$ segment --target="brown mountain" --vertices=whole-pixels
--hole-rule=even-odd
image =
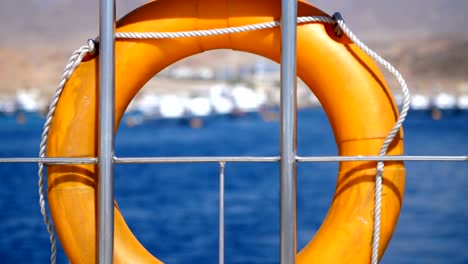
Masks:
[[[447,78],[465,78],[468,62],[467,54],[468,22],[465,17],[465,13],[468,8],[468,0],[365,0],[345,1],[315,0],[310,2],[331,14],[335,11],[340,11],[352,29],[373,47],[382,52],[406,72],[412,75],[431,76]],[[87,0],[25,0],[19,1],[7,0],[0,2],[0,31],[2,35],[0,42],[0,93],[26,87],[36,87],[51,90],[60,75],[65,62],[72,51],[85,43],[87,38],[94,38],[98,32],[99,1]],[[117,0],[117,11],[118,17],[147,1],[139,0],[127,1]],[[218,64],[219,56],[211,56],[208,52],[207,59],[214,60],[209,64]],[[232,56],[237,61],[243,61],[243,56]]]

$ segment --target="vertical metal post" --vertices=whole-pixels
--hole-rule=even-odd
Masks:
[[[280,150],[281,154],[280,197],[280,264],[294,264],[296,253],[296,149],[296,88],[297,84],[296,69],[296,40],[297,0],[282,0],[281,35],[281,129],[280,134],[281,142]]]
[[[218,263],[220,264],[224,264],[224,193],[225,189],[224,189],[225,167],[225,162],[220,162],[219,164],[220,168],[219,175],[219,259]]]
[[[100,88],[99,100],[100,104],[99,127],[99,195],[99,223],[98,228],[99,232],[98,236],[98,262],[101,264],[109,264],[113,263],[114,214],[114,166],[113,162],[114,152],[114,91],[115,82],[114,53],[115,10],[115,0],[101,0],[100,13],[100,59],[99,63],[100,81],[99,80]]]

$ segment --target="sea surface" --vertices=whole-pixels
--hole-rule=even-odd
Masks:
[[[167,263],[218,263],[218,164],[153,164],[149,165],[116,165],[115,193],[119,206],[131,229],[148,250]],[[406,162],[407,180],[403,206],[396,231],[381,263],[468,263],[468,162]],[[171,121],[153,120],[134,127],[122,124],[116,138],[116,156],[184,156],[279,155],[279,121],[264,121],[257,113],[239,117],[212,117],[204,120],[202,128],[193,129],[184,121]],[[279,263],[279,164],[228,163],[226,167],[225,198],[225,263]],[[48,235],[39,211],[37,181],[37,164],[0,164],[1,179],[0,190],[0,263],[48,263],[50,257]],[[425,112],[411,112],[405,125],[405,147],[407,155],[468,155],[468,112],[447,112],[436,122]],[[338,164],[330,163],[299,163],[298,168],[298,191],[297,204],[298,248],[302,248],[313,236],[323,220],[334,192]],[[15,117],[0,117],[0,157],[37,157],[43,118],[28,113],[19,125]],[[298,121],[298,151],[300,155],[335,155],[337,151],[328,121],[322,109],[300,110]],[[58,263],[69,263],[61,249],[58,255]]]

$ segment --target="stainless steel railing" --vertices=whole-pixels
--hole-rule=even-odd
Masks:
[[[281,24],[281,79],[280,134],[280,241],[280,264],[295,263],[296,249],[296,165],[296,130],[297,126],[296,117],[296,103],[297,85],[296,62],[296,44],[297,30],[296,26],[297,14],[297,0],[281,0],[282,13]]]
[[[99,155],[98,159],[99,163],[99,189],[98,193],[99,205],[98,209],[99,213],[98,236],[98,259],[100,264],[109,264],[113,263],[114,212],[114,165],[113,161],[115,136],[114,131],[115,116],[114,112],[115,82],[115,72],[114,53],[115,39],[114,34],[116,25],[115,18],[115,0],[102,0],[100,7],[100,50],[99,63],[100,89],[99,96],[100,100],[99,115]]]
[[[291,264],[295,263],[296,245],[296,118],[296,36],[297,0],[282,0],[281,43],[281,99],[280,164],[280,177],[281,181],[280,194],[280,226],[280,264]],[[100,37],[101,35],[100,58],[100,136],[99,163],[100,171],[99,204],[99,264],[111,264],[113,252],[113,175],[114,131],[114,44],[115,16],[115,0],[101,0]],[[223,263],[224,247],[224,238],[220,238],[220,263]],[[220,223],[224,222],[223,218],[220,214]],[[220,235],[224,234],[220,226]],[[223,211],[220,203],[220,213]],[[224,166],[221,166],[222,170],[224,173]]]
[[[243,162],[257,163],[276,162],[280,162],[281,156],[217,156],[215,157],[191,156],[189,157],[113,157],[114,164],[145,164],[168,163],[218,163],[222,162],[226,163]],[[468,162],[468,156],[459,155],[455,156],[439,155],[424,156],[418,155],[390,155],[388,156],[304,156],[295,156],[296,162],[335,162],[358,161],[439,161],[464,162]],[[99,164],[98,158],[92,157],[79,157],[69,158],[61,157],[48,158],[28,157],[14,158],[16,157],[6,158],[0,158],[0,163],[41,163],[49,165],[80,164]]]
[[[282,10],[281,33],[282,37],[281,50],[281,122],[280,143],[281,181],[280,194],[281,205],[280,214],[281,220],[280,243],[280,264],[291,264],[295,263],[296,245],[296,118],[296,35],[297,0],[281,0]],[[100,58],[100,136],[99,162],[100,172],[99,205],[99,264],[111,264],[113,252],[113,177],[114,131],[114,41],[115,19],[115,0],[101,0],[100,37],[101,35]],[[220,237],[220,255],[219,260],[223,264],[224,246],[224,237]],[[224,233],[221,226],[224,217],[220,214],[220,236]],[[223,211],[222,205],[220,202],[220,213]],[[224,172],[224,166],[221,166],[221,172]]]
[[[261,163],[265,163],[280,162],[282,156],[229,156],[221,157],[216,157],[112,157],[113,164],[146,164],[169,163],[219,163],[219,244],[218,249],[219,263],[224,263],[224,185],[225,167],[226,163],[246,162]],[[397,160],[408,161],[441,161],[464,162],[468,162],[468,156],[403,156],[398,156],[310,156],[304,157],[298,156],[294,156],[294,162],[343,162],[350,161],[393,161]],[[94,157],[55,158],[15,158],[0,158],[0,163],[28,163],[59,164],[99,164],[99,159]],[[100,259],[99,263],[103,263]]]

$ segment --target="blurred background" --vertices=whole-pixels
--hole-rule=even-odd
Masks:
[[[149,81],[130,105],[117,134],[116,143],[116,156],[258,156],[279,155],[279,65],[255,55],[225,50],[207,52],[185,59],[169,67]],[[468,155],[468,37],[466,13],[468,6],[467,0],[330,0],[309,1],[330,14],[341,12],[349,26],[363,41],[396,66],[406,78],[412,94],[411,111],[405,124],[405,155]],[[44,112],[71,53],[98,34],[99,2],[90,0],[1,0],[0,8],[0,157],[34,157],[38,154]],[[218,168],[216,164],[161,164],[157,165],[116,165],[115,191],[119,206],[131,229],[149,251],[168,263],[217,263]],[[468,162],[406,162],[407,178],[405,197],[398,225],[381,263],[468,263],[468,208]],[[226,263],[279,263],[279,164],[228,163],[226,170]],[[47,263],[50,255],[48,236],[39,211],[37,189],[37,164],[0,164],[3,183],[0,187],[0,257],[3,263]],[[326,214],[334,192],[338,163],[299,163],[298,168],[298,248],[302,248],[314,235]],[[299,81],[298,153],[303,156],[331,156],[337,153],[332,130],[316,97]],[[117,0],[117,16],[122,16],[145,2]],[[401,95],[394,81],[389,77],[397,104],[401,102]],[[61,249],[58,256],[59,263],[68,263]]]
[[[406,78],[413,93],[420,93],[433,97],[442,91],[455,95],[468,94],[468,29],[468,23],[465,13],[468,8],[468,2],[464,0],[414,0],[408,1],[362,0],[350,1],[336,0],[330,1],[319,0],[310,2],[330,14],[336,11],[341,12],[349,26],[363,41],[396,66]],[[25,90],[42,99],[43,104],[49,99],[68,59],[72,51],[85,44],[87,39],[94,38],[98,35],[99,8],[98,1],[88,0],[77,1],[65,0],[33,0],[11,1],[7,0],[0,3],[0,31],[2,35],[0,43],[0,96],[4,99],[18,97],[18,93]],[[279,78],[275,64],[257,56],[231,51],[211,51],[185,60],[174,65],[155,78],[148,89],[157,86],[161,94],[169,86],[187,90],[202,86],[207,87],[211,84],[228,79],[246,79],[256,74],[257,79],[262,78],[261,74],[266,72],[270,80]],[[141,0],[128,1],[117,0],[117,17],[122,16],[145,2]],[[192,82],[185,82],[188,78]]]

